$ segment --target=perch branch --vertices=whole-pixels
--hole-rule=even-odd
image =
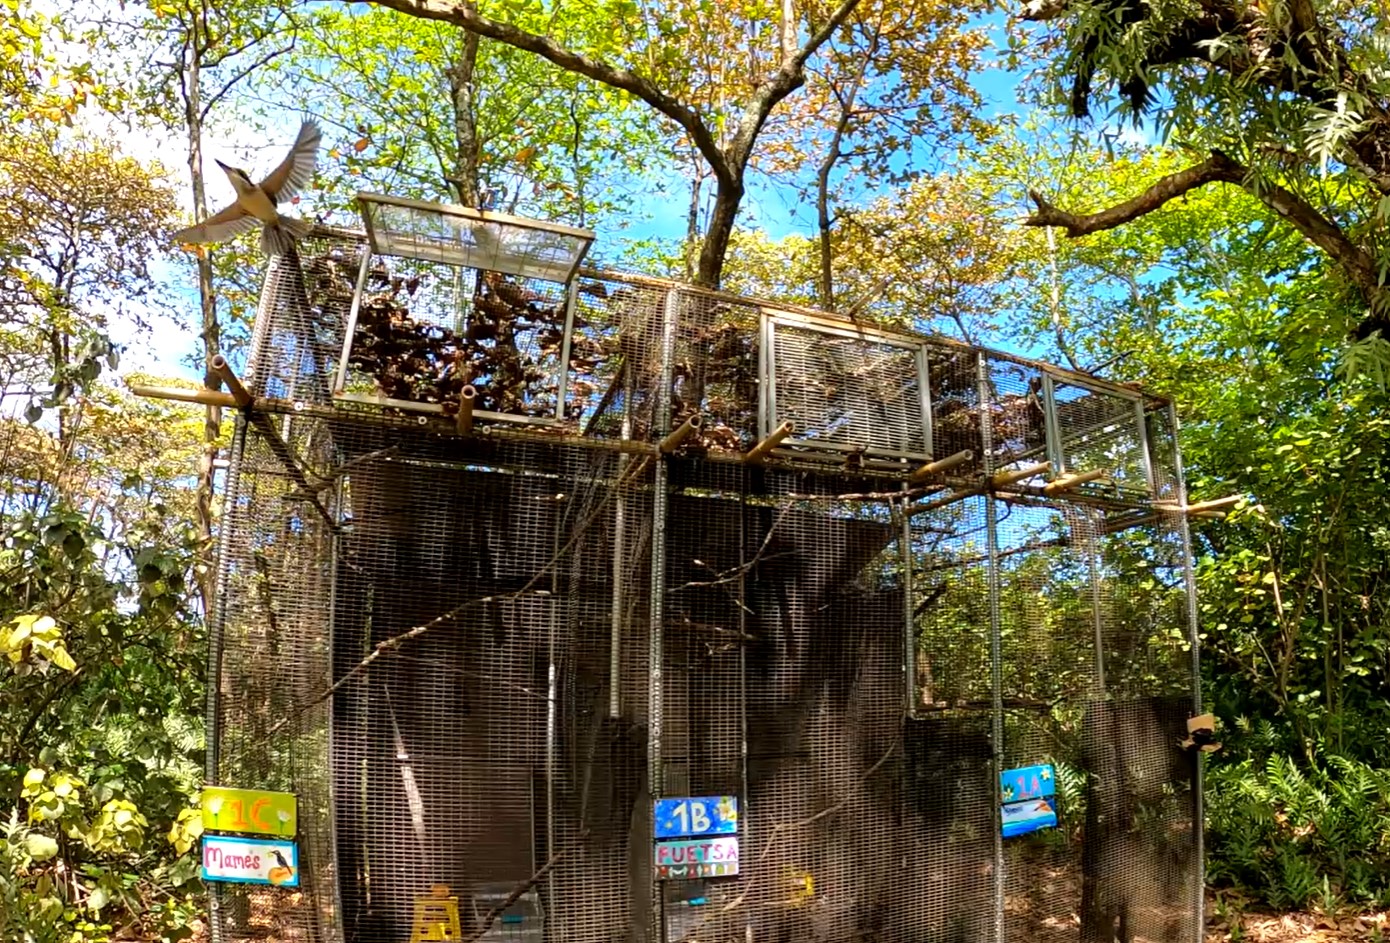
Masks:
[[[1156,210],[1168,202],[1208,183],[1225,182],[1241,185],[1246,169],[1216,149],[1207,160],[1163,177],[1137,196],[1104,210],[1088,214],[1076,214],[1062,210],[1049,202],[1038,191],[1030,191],[1030,197],[1038,208],[1023,224],[1030,226],[1063,228],[1070,239],[1117,227]]]
[[[708,581],[689,581],[670,591],[672,593],[691,588],[704,588],[723,585],[736,581],[766,559],[775,559],[787,554],[776,554],[767,558],[766,553],[778,528],[792,508],[788,505],[782,509],[776,520],[769,529],[760,547],[748,561],[722,573],[716,571],[702,560],[693,559],[691,563],[709,570],[715,574],[715,579]]]
[[[397,453],[400,449],[400,444],[396,443],[386,447],[363,454],[346,462],[334,469],[333,474],[326,478],[315,475],[320,481],[310,486],[308,492],[294,491],[288,497],[303,497],[307,494],[317,494],[333,486],[335,482],[353,469],[377,460],[389,457]]]

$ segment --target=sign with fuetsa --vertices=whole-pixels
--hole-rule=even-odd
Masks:
[[[294,888],[300,885],[296,842],[254,839],[204,834],[202,841],[202,859],[201,876],[205,881],[269,885]]]
[[[736,834],[738,829],[738,798],[731,796],[715,796],[711,797],[689,797],[667,798],[655,800],[654,817],[654,838],[659,839],[706,835],[723,835]]]
[[[240,789],[209,785],[202,790],[201,801],[203,829],[209,832],[229,832],[271,835],[282,838],[294,838],[297,827],[297,801],[293,794],[250,789]]]
[[[739,874],[739,841],[737,837],[717,837],[706,839],[662,842],[655,845],[655,871],[658,880],[731,876]]]

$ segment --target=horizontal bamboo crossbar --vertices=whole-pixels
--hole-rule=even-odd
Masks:
[[[993,489],[999,489],[1035,476],[1047,473],[1051,468],[1051,462],[1041,462],[1020,468],[1001,471],[994,474],[987,479],[987,487]]]
[[[658,447],[661,454],[671,454],[681,447],[684,442],[701,429],[703,422],[702,415],[696,414],[686,419],[683,423],[663,438]]]
[[[1175,511],[1190,514],[1206,511],[1213,511],[1230,507],[1244,499],[1244,495],[1230,495],[1225,497],[1184,505],[1168,502],[1161,503],[1156,506],[1166,511]]]
[[[972,450],[966,449],[946,457],[921,466],[914,470],[909,477],[909,484],[919,484],[925,481],[928,477],[950,470],[968,462],[975,458]]]
[[[1105,472],[1098,469],[1064,476],[1046,484],[1043,488],[1043,493],[1048,496],[1052,496],[1064,493],[1082,485],[1096,480],[1105,477]]]
[[[129,389],[134,395],[142,397],[232,408],[238,405],[234,397],[228,393],[204,388],[196,389],[187,389],[137,384],[129,384]]]
[[[790,421],[785,421],[743,456],[743,460],[748,463],[760,463],[785,439],[793,433],[794,427]]]

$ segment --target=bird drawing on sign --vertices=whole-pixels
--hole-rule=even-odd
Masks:
[[[278,865],[270,869],[268,873],[268,879],[272,885],[283,885],[293,878],[294,870],[281,852],[277,849],[271,849],[271,853]]]
[[[312,179],[322,132],[314,121],[307,120],[302,123],[296,140],[286,159],[257,185],[245,171],[216,161],[228,178],[237,194],[235,202],[198,224],[175,233],[173,238],[179,243],[194,244],[226,241],[258,224],[262,227],[260,247],[268,255],[281,255],[289,251],[296,240],[308,234],[313,224],[303,220],[281,216],[276,206],[290,199]]]

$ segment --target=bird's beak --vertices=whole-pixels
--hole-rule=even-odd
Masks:
[[[230,167],[219,160],[214,159],[214,161],[218,167],[222,169],[224,173],[230,173],[231,169]]]

